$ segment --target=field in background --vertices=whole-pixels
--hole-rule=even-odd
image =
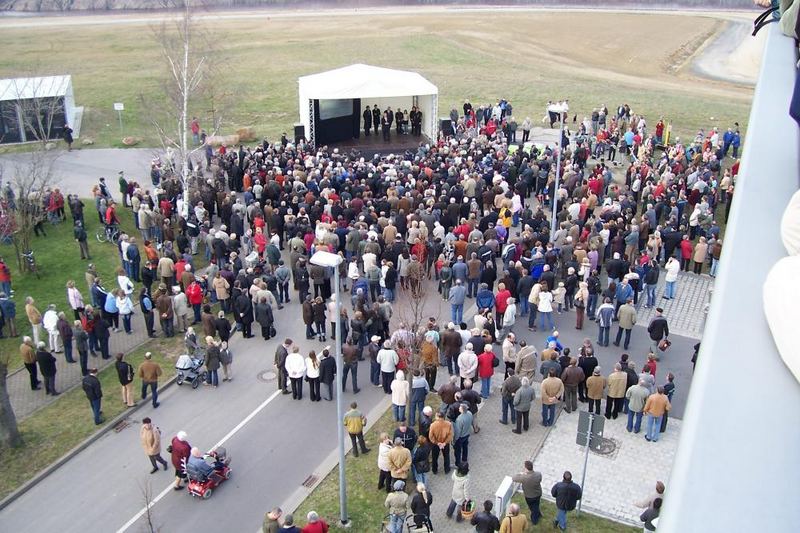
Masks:
[[[624,13],[472,12],[462,10],[445,13],[329,14],[271,18],[268,12],[201,21],[213,34],[217,52],[214,57],[223,72],[225,89],[236,96],[226,114],[226,134],[242,126],[254,126],[258,135],[274,138],[297,122],[297,77],[357,62],[418,71],[440,87],[439,114],[445,117],[452,106],[460,107],[466,97],[476,105],[508,97],[520,122],[527,115],[539,123],[546,100],[568,98],[579,119],[601,103],[612,109],[623,102],[647,116],[652,127],[661,114],[674,122],[676,134],[692,138],[698,129],[746,122],[753,89],[694,77],[682,66],[693,52],[727,23],[707,16]],[[166,72],[152,34],[152,23],[115,17],[103,25],[13,27],[13,21],[3,24],[0,78],[41,74],[72,74],[77,105],[85,106],[81,136],[93,138],[97,146],[122,146],[113,102],[124,102],[125,134],[141,138],[144,145],[158,145],[137,97],[157,97]],[[210,123],[210,106],[197,104],[191,111],[206,124]]]

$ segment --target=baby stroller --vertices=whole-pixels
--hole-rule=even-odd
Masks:
[[[199,384],[207,380],[207,373],[205,370],[201,371],[200,369],[203,365],[204,361],[202,353],[198,353],[193,356],[185,354],[180,356],[176,362],[175,367],[177,371],[176,384],[180,386],[185,381],[190,382],[193,389],[198,388]]]
[[[182,466],[189,480],[187,487],[187,491],[194,497],[199,497],[203,499],[209,499],[215,488],[231,477],[232,471],[229,466],[231,458],[227,457],[226,449],[222,446],[204,455],[204,460],[215,468],[210,475],[205,476],[195,468],[185,459],[182,460]]]

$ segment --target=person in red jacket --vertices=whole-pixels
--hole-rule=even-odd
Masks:
[[[187,440],[187,434],[183,431],[179,431],[176,436],[172,439],[169,450],[171,454],[171,462],[175,469],[176,479],[173,490],[181,490],[183,487],[183,482],[187,477],[183,465],[183,461],[188,460],[191,452],[191,447]]]
[[[486,344],[482,353],[478,355],[478,375],[481,381],[481,397],[485,399],[489,397],[490,393],[491,379],[494,373],[494,364],[495,356],[492,350],[491,344]]]
[[[301,531],[301,533],[328,533],[329,529],[328,525],[325,521],[321,519],[315,511],[310,511],[307,516],[308,523]]]
[[[495,307],[496,315],[495,324],[498,329],[503,327],[503,317],[508,305],[508,300],[512,295],[510,291],[506,287],[504,283],[498,283],[498,292],[495,297]]]
[[[682,240],[680,244],[681,256],[681,269],[688,272],[692,256],[693,251],[693,247],[692,243],[689,239],[689,235],[684,235]]]
[[[194,324],[201,322],[201,307],[203,299],[203,289],[195,278],[186,289],[186,293],[189,304],[192,306],[194,314]]]

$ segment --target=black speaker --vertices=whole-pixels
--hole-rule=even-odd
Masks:
[[[305,138],[305,129],[303,123],[294,123],[294,140],[295,144],[299,143],[301,138]]]
[[[454,133],[452,127],[452,123],[449,117],[445,118],[440,118],[440,131],[446,136],[452,136]]]

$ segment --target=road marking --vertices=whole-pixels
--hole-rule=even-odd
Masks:
[[[250,421],[273,400],[279,395],[281,391],[276,391],[256,408],[217,443],[213,447],[214,449],[220,447]],[[141,510],[122,526],[118,529],[116,533],[124,533],[142,517],[148,512],[148,505],[141,509]],[[170,483],[166,488],[153,499],[149,506],[151,508],[173,490],[174,483]]]

